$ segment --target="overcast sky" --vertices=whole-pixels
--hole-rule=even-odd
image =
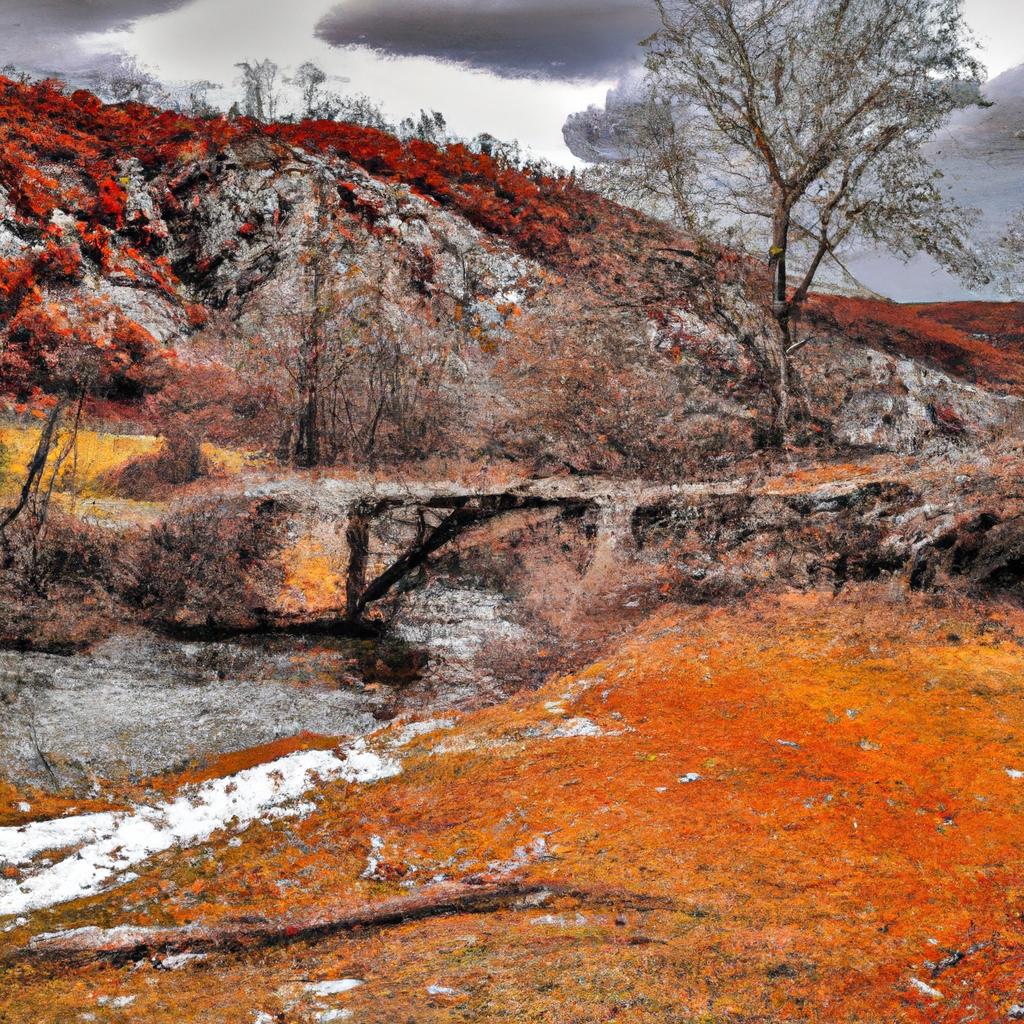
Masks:
[[[237,61],[269,57],[286,67],[312,58],[345,83],[343,89],[370,94],[396,119],[424,107],[443,111],[456,132],[470,136],[486,131],[504,138],[517,138],[538,154],[565,164],[571,161],[560,134],[566,115],[603,99],[606,91],[638,55],[636,43],[654,28],[651,0],[207,0],[0,0],[0,64],[10,62],[34,70],[81,73],[115,52],[127,52],[168,80],[207,79],[231,85]],[[1024,62],[1024,0],[967,0],[968,16],[982,41],[992,74]]]

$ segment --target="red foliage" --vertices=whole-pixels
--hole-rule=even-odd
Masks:
[[[37,278],[51,283],[76,282],[83,277],[82,254],[77,245],[60,245],[50,242],[36,258],[35,271]]]
[[[951,406],[944,404],[937,404],[931,407],[931,413],[937,425],[951,433],[962,433],[966,431],[966,426],[963,420]]]
[[[416,139],[404,143],[377,129],[327,121],[309,121],[294,125],[271,124],[263,129],[269,135],[313,152],[335,154],[356,163],[375,176],[406,183],[420,193],[457,210],[476,225],[492,233],[504,235],[529,255],[559,259],[569,256],[569,235],[582,230],[589,219],[587,208],[590,198],[568,181],[505,168],[487,154],[475,153],[459,143],[444,148]]]
[[[442,148],[419,140],[401,141],[376,129],[328,121],[264,125],[245,119],[197,119],[136,104],[106,106],[88,92],[76,91],[67,96],[56,82],[21,85],[0,76],[0,176],[19,214],[27,220],[44,221],[57,208],[76,212],[90,232],[100,224],[119,229],[124,224],[127,195],[119,178],[121,161],[134,156],[148,172],[163,171],[177,163],[201,159],[242,138],[260,134],[318,153],[330,152],[358,164],[376,176],[409,184],[419,193],[456,209],[481,228],[504,235],[531,255],[564,259],[569,256],[569,237],[591,225],[593,197],[579,190],[571,181],[526,173],[502,166],[489,155],[472,152],[462,144]],[[244,224],[239,232],[245,236],[256,228]]]
[[[923,304],[910,307],[918,318],[945,324],[993,342],[998,347],[1024,347],[1024,302],[989,302],[965,301],[958,302]]]
[[[808,303],[808,317],[873,345],[930,362],[951,373],[982,384],[1024,393],[1024,303],[960,303],[917,305],[902,305],[882,300],[816,295]]]
[[[121,228],[124,222],[127,200],[127,194],[120,184],[110,177],[105,177],[98,184],[98,198],[97,203],[99,215],[109,222],[113,222],[115,227]]]
[[[41,389],[52,392],[78,393],[83,390],[130,390],[138,386],[140,370],[154,345],[154,340],[145,330],[103,299],[82,300],[77,297],[60,303],[46,300],[37,288],[29,288],[7,323],[8,339],[0,369],[0,392],[23,399],[38,396]]]
[[[331,153],[355,163],[381,179],[406,183],[421,195],[459,212],[483,230],[503,236],[522,251],[564,270],[581,269],[630,291],[635,277],[622,253],[632,234],[648,240],[662,229],[579,188],[571,178],[554,178],[505,166],[490,156],[457,144],[443,148],[416,139],[405,142],[376,129],[328,121],[263,125],[247,119],[197,119],[137,104],[106,105],[84,90],[66,95],[55,81],[23,86],[0,76],[0,180],[24,225],[42,230],[57,207],[75,217],[85,256],[109,270],[114,231],[132,230],[134,243],[151,264],[160,248],[143,225],[132,222],[125,226],[127,197],[122,178],[124,160],[134,158],[149,177],[182,165],[180,182],[172,178],[159,201],[168,213],[181,212],[178,185],[189,178],[189,167],[237,142],[257,135],[317,153]],[[377,217],[372,205],[343,179],[338,188],[349,190],[353,209],[372,223]],[[178,283],[165,267],[162,277],[171,288]],[[256,230],[248,222],[238,230],[243,238]]]

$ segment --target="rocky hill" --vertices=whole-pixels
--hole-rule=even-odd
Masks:
[[[279,310],[308,308],[309,251],[317,252],[331,278],[352,281],[348,294],[332,300],[348,324],[355,305],[379,302],[378,317],[402,335],[419,334],[424,351],[452,353],[438,386],[461,429],[446,431],[431,448],[473,462],[518,462],[540,447],[549,454],[536,469],[660,476],[704,461],[703,474],[757,451],[766,408],[762,343],[767,328],[758,266],[679,237],[664,227],[581,190],[574,182],[513,168],[484,153],[393,138],[372,129],[330,122],[264,125],[242,119],[197,120],[137,105],[105,106],[89,94],[0,81],[0,324],[8,340],[0,387],[21,408],[53,387],[53,364],[60,346],[106,346],[110,370],[90,397],[126,403],[115,414],[132,416],[131,403],[168,385],[166,365],[172,349],[193,367],[192,384],[215,365],[241,384],[232,391],[237,408],[283,401],[282,368],[296,323],[284,323]],[[851,337],[849,308],[822,299],[798,368],[808,429],[822,444],[908,451],[951,433],[990,432],[1016,404],[978,392],[968,381],[1016,395],[1024,363],[1019,347],[946,322],[941,338],[896,306],[860,307],[875,328]],[[233,439],[273,451],[280,442],[266,418],[242,416]],[[262,339],[260,358],[247,360],[237,347],[238,337]],[[359,461],[351,438],[340,458]],[[524,444],[517,430],[541,434]]]

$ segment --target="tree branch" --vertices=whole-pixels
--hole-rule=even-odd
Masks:
[[[612,889],[588,888],[555,880],[512,880],[475,885],[470,881],[433,886],[421,892],[392,898],[378,903],[344,906],[283,918],[166,928],[125,926],[106,929],[89,927],[39,936],[7,958],[13,961],[33,961],[67,967],[100,962],[127,963],[155,955],[190,953],[239,952],[318,939],[368,928],[379,928],[450,914],[485,913],[508,907],[527,897],[567,897],[594,904],[624,906],[630,909],[654,909],[671,907],[669,900]]]

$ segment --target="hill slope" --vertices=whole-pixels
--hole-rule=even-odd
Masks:
[[[190,369],[175,378],[194,392],[228,387],[205,417],[220,422],[222,436],[273,451],[280,446],[302,310],[309,310],[311,252],[338,287],[330,330],[341,336],[371,301],[396,338],[419,337],[410,365],[445,352],[434,421],[460,425],[426,447],[472,461],[516,461],[545,448],[544,469],[665,475],[714,456],[725,463],[755,451],[767,411],[762,343],[768,329],[760,268],[724,251],[703,248],[648,219],[580,190],[574,183],[516,170],[464,147],[400,141],[375,130],[330,122],[264,125],[242,119],[197,120],[137,105],[105,106],[87,92],[64,94],[52,83],[27,85],[1,80],[0,90],[0,326],[7,338],[0,389],[20,404],[54,387],[55,365],[74,363],[67,352],[99,346],[108,358],[100,396],[130,403],[167,387],[169,370],[159,350],[178,347]],[[999,406],[957,382],[957,373],[1015,391],[1020,381],[1018,359],[999,341],[970,337],[949,325],[941,347],[926,343],[888,314],[874,318],[881,331],[852,341],[849,318],[822,322],[827,334],[804,349],[798,366],[811,433],[835,445],[870,444],[902,450],[944,433],[927,409],[948,405],[962,424],[986,431],[1003,416]],[[863,412],[883,404],[898,421],[892,430],[867,430]],[[906,374],[897,367],[902,357],[926,357],[939,375]],[[864,374],[864,344],[875,347],[889,372]],[[345,436],[337,447],[344,461],[365,459],[355,439]],[[423,457],[392,439],[391,460]],[[235,386],[208,374],[211,365],[225,369]]]

